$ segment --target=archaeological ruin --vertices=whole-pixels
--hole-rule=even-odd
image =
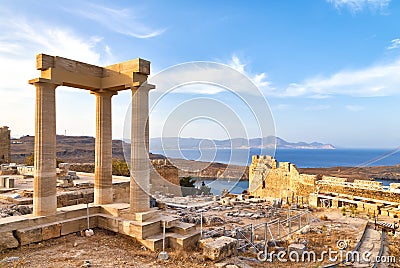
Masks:
[[[11,159],[10,142],[10,131],[8,127],[6,126],[2,126],[4,127],[0,127],[0,164],[6,163],[10,163]]]
[[[400,217],[400,183],[391,183],[389,187],[384,187],[381,182],[366,180],[355,180],[352,182],[347,178],[302,174],[297,170],[296,165],[288,162],[279,162],[271,156],[258,156],[256,155],[252,157],[252,162],[249,169],[249,191],[251,195],[262,198],[277,198],[282,200],[287,203],[306,203],[313,207],[328,207],[337,208],[349,205],[356,207],[357,210],[376,215],[380,214],[389,216],[395,218]]]
[[[156,177],[150,182],[149,137],[149,122],[148,93],[154,86],[147,83],[147,78],[150,73],[150,62],[139,58],[105,67],[101,67],[61,57],[39,54],[36,59],[36,67],[40,72],[40,77],[29,81],[36,89],[34,161],[33,180],[33,214],[9,217],[0,219],[0,236],[4,238],[1,242],[3,247],[8,248],[37,242],[96,227],[101,228],[133,237],[149,249],[154,250],[161,246],[163,240],[162,231],[164,226],[166,234],[164,242],[168,248],[188,248],[194,246],[200,237],[200,233],[193,224],[180,222],[177,218],[162,212],[156,208],[150,208],[150,184],[159,185],[160,178]],[[89,204],[90,200],[86,198],[84,204],[59,207],[61,201],[57,196],[56,141],[56,89],[59,85],[88,90],[96,99],[96,130],[94,186],[94,202]],[[112,170],[112,116],[111,99],[122,90],[131,90],[132,94],[130,154],[130,184],[113,185]],[[170,167],[166,172],[168,176],[177,178],[177,170]],[[161,166],[166,163],[156,163]]]

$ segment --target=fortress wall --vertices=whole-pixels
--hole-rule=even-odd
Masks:
[[[361,188],[344,186],[321,185],[320,186],[319,192],[322,193],[328,194],[332,193],[336,193],[353,196],[357,196],[367,198],[382,200],[393,202],[399,202],[400,200],[400,192],[385,191]]]
[[[277,161],[271,157],[262,156],[258,157],[253,156],[249,174],[249,184],[258,184],[258,187],[253,185],[254,188],[248,187],[255,190],[249,192],[250,194],[256,196],[264,197],[283,198],[297,196],[306,196],[315,191],[315,186],[316,176],[312,175],[300,174],[297,169],[296,165],[288,162],[283,162],[277,163]],[[265,169],[269,168],[269,170]]]

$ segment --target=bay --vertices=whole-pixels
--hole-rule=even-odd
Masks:
[[[275,158],[280,162],[290,162],[301,168],[316,167],[352,166],[370,166],[393,165],[400,164],[400,151],[393,149],[304,149],[277,149],[275,153]],[[255,148],[250,149],[223,149],[211,150],[207,149],[203,150],[178,150],[152,151],[152,153],[161,154],[168,157],[210,162],[217,162],[236,165],[249,165],[251,162],[251,155],[268,154],[265,150]]]
[[[324,167],[347,166],[353,167],[360,166],[387,166],[400,164],[400,152],[394,149],[336,149],[332,150],[326,149],[277,149],[274,157],[280,162],[290,162],[301,168],[318,167]],[[180,158],[192,160],[211,162],[218,162],[227,164],[242,165],[242,166],[251,164],[251,155],[269,154],[264,150],[256,148],[249,149],[241,149],[195,150],[176,150],[152,151],[152,153],[161,154],[171,158]],[[211,192],[215,195],[220,195],[222,190],[226,189],[235,194],[240,194],[244,190],[248,189],[248,181],[222,180],[197,178],[195,186],[199,188],[203,180],[207,186],[211,187]],[[397,181],[381,180],[384,186],[388,186],[392,182]]]

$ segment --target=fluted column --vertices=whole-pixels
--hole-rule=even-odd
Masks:
[[[112,183],[112,119],[111,98],[116,93],[109,91],[96,91],[92,92],[96,97],[96,130],[95,153],[95,169],[94,192],[94,204],[108,204],[113,202]]]
[[[47,82],[41,82],[40,80],[37,82],[32,82],[36,88],[35,125],[34,163],[34,183],[33,206],[33,214],[36,216],[43,216],[55,214],[57,208],[56,185],[57,181],[56,174],[56,105],[55,90],[57,85]]]
[[[148,122],[147,124],[149,113],[148,95],[150,87],[148,85],[144,85],[138,88],[133,86],[132,90],[132,113],[131,118],[132,122],[131,129],[131,162],[130,194],[130,208],[131,212],[143,212],[149,210],[150,206],[149,186],[150,182],[150,171],[148,155]]]

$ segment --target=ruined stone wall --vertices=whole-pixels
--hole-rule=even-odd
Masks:
[[[369,187],[378,190],[383,190],[383,186],[382,182],[373,181],[365,180],[354,180],[354,185],[360,187]]]
[[[87,188],[89,189],[84,189],[76,191],[71,191],[58,193],[57,196],[57,207],[62,207],[75,205],[80,204],[92,203],[94,199],[94,193],[93,188]]]
[[[316,179],[317,181],[316,175],[302,174],[301,173],[296,181],[295,177],[295,181],[292,186],[293,187],[293,191],[297,196],[301,196],[305,197],[310,195],[311,193],[315,192],[316,186]]]
[[[179,182],[178,169],[167,161],[163,159],[158,160],[151,160],[152,165],[150,167],[150,182],[154,191],[161,191],[166,189],[166,187],[171,190],[170,193],[177,195],[181,195],[181,191],[171,191],[175,188],[181,188],[173,186],[179,186]],[[79,172],[94,173],[94,163],[74,163],[70,165],[70,170]]]
[[[179,173],[178,168],[174,166],[166,160],[162,159],[158,160],[152,160],[152,165],[150,173],[150,177],[151,191],[153,194],[157,191],[162,192],[166,192],[171,193],[178,196],[182,196],[179,179]]]
[[[392,202],[399,202],[400,200],[400,192],[396,192],[377,190],[359,188],[346,186],[323,185],[319,185],[319,193],[329,194],[332,193],[337,193],[349,195],[354,196],[369,198],[373,199],[384,200]]]
[[[305,197],[315,191],[315,182],[317,179],[315,175],[300,174],[294,164],[287,162],[280,162],[279,165],[275,159],[269,156],[253,156],[249,171],[249,190],[251,195],[263,197],[281,198],[301,196]]]
[[[5,127],[0,127],[0,164],[5,163],[10,163],[11,161],[10,133],[10,130],[7,128],[9,127],[3,126]]]
[[[123,182],[113,183],[113,202],[116,203],[129,203],[130,201],[130,183],[128,180],[127,182]]]

